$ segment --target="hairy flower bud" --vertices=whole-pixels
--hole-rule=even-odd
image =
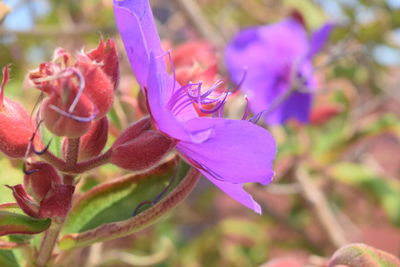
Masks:
[[[26,154],[30,140],[35,130],[32,120],[29,115],[20,104],[4,96],[4,88],[8,79],[8,68],[7,66],[3,68],[3,80],[1,85],[0,98],[0,151],[10,157],[21,158]]]
[[[44,199],[46,195],[51,188],[55,184],[62,184],[62,178],[57,172],[54,167],[47,163],[43,162],[36,162],[28,164],[24,178],[24,186],[27,191],[35,200],[39,202]]]
[[[137,171],[141,171],[155,167],[157,163],[173,149],[175,145],[175,141],[159,132],[150,129],[150,118],[146,118],[128,127],[122,134],[121,134],[113,145],[112,151],[113,150],[110,162],[117,166],[128,170]]]
[[[119,82],[119,62],[116,45],[115,41],[112,39],[108,39],[106,43],[101,39],[99,45],[96,49],[94,49],[86,53],[86,54],[90,59],[97,62],[101,64],[101,67],[105,74],[109,76],[114,86],[114,90],[116,90],[118,86]]]
[[[72,198],[75,188],[73,185],[55,184],[49,191],[45,198],[40,202],[39,217],[44,218],[65,217],[70,209],[71,207]]]
[[[39,216],[39,204],[32,197],[28,195],[23,186],[24,185],[18,184],[20,185],[12,186],[7,186],[13,191],[13,195],[19,207],[28,215],[32,217],[38,218]]]
[[[75,85],[71,79],[67,79],[64,86],[68,89],[60,95],[54,93],[44,100],[41,107],[41,115],[47,128],[54,134],[58,136],[65,136],[69,138],[76,138],[81,136],[88,131],[94,117],[94,107],[92,101],[84,94],[77,96],[79,93],[79,88]],[[75,102],[77,104],[72,106]]]
[[[89,129],[87,133],[86,133],[80,138],[79,153],[78,160],[81,161],[86,160],[99,155],[105,146],[108,138],[108,133],[109,123],[107,117],[103,117],[102,119],[93,122]],[[68,145],[68,139],[66,138],[63,142],[63,148],[64,156]]]
[[[62,178],[52,166],[44,162],[36,162],[28,165],[25,171],[24,181],[24,185],[8,186],[12,189],[14,197],[22,210],[29,216],[37,218],[44,218],[65,217],[70,209],[71,205],[72,196],[75,189],[74,185],[68,185],[62,184]]]
[[[99,119],[105,116],[112,107],[113,103],[113,85],[110,78],[104,72],[98,65],[90,61],[86,57],[81,55],[78,59],[76,66],[81,72],[83,76],[85,81],[85,85],[84,92],[92,102],[96,109],[97,110],[96,119]]]

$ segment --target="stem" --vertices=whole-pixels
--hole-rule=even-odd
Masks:
[[[223,47],[226,42],[221,36],[221,34],[217,32],[213,26],[208,20],[202,12],[200,7],[198,3],[194,0],[175,0],[176,4],[184,14],[191,22],[193,25],[204,38],[210,41],[219,48]]]
[[[64,161],[53,154],[49,151],[48,151],[42,155],[41,154],[41,158],[56,168],[61,172],[72,175],[76,175],[90,170],[105,164],[108,163],[112,153],[111,148],[109,150],[100,155],[82,162],[77,163],[74,165],[67,165],[66,161]]]
[[[60,218],[53,218],[50,227],[46,232],[42,241],[41,245],[36,262],[37,266],[41,267],[45,267],[49,261],[56,244],[64,222],[66,217],[62,217]],[[79,146],[80,138],[72,138],[68,140],[68,146],[66,156],[66,160],[65,164],[68,169],[76,165],[77,163],[79,151]],[[75,176],[71,175],[64,175],[64,184],[73,184]]]
[[[295,178],[300,186],[302,190],[303,196],[311,205],[312,210],[316,216],[320,224],[326,233],[331,244],[337,249],[348,243],[346,238],[344,229],[343,229],[329,205],[328,202],[319,188],[314,184],[306,170],[299,167],[296,172]]]
[[[54,249],[56,243],[63,224],[65,219],[66,218],[60,218],[58,219],[53,219],[49,229],[47,230],[43,239],[41,245],[37,259],[36,264],[40,267],[45,267],[47,264],[49,260]]]

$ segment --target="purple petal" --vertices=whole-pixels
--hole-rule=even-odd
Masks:
[[[297,72],[303,76],[305,80],[305,88],[314,89],[314,81],[311,62],[306,56],[309,50],[309,43],[307,38],[307,34],[303,26],[296,19],[288,19],[278,23],[262,27],[250,28],[239,33],[229,45],[226,51],[227,66],[233,80],[238,84],[243,74],[243,66],[247,65],[247,76],[240,89],[248,95],[251,111],[256,114],[266,110],[264,117],[269,124],[279,124],[283,123],[290,118],[295,118],[302,122],[307,122],[308,120],[312,98],[311,94],[295,93],[291,96],[272,112],[267,111],[274,106],[278,98],[291,88],[293,81],[291,76],[293,71],[292,68],[299,66]]]
[[[113,0],[114,12],[117,26],[122,38],[131,66],[140,85],[143,89],[147,80],[147,76],[148,68],[150,63],[149,58],[151,50],[157,56],[163,57],[165,54],[161,47],[161,43],[154,23],[151,9],[148,0],[127,0],[121,1]],[[166,69],[164,59],[157,62],[160,69]]]
[[[234,37],[234,38],[228,45],[226,51],[226,61],[228,69],[234,82],[238,83],[241,79],[243,75],[243,67],[248,67],[247,78],[243,83],[256,77],[267,75],[270,73],[282,72],[282,68],[289,66],[296,60],[303,58],[306,54],[308,50],[308,45],[307,34],[302,25],[297,21],[293,19],[288,19],[278,23],[266,26],[249,28],[242,31]]]
[[[289,118],[294,118],[301,122],[306,123],[310,120],[309,119],[312,103],[313,97],[314,96],[310,93],[293,92],[292,95],[277,108],[275,112],[271,112],[271,114],[265,114],[264,117],[265,121],[270,125],[281,124],[285,123]]]
[[[276,145],[272,136],[263,128],[246,121],[202,117],[188,121],[186,124],[187,129],[212,129],[212,133],[207,140],[201,143],[185,142],[178,142],[177,149],[190,163],[207,173],[207,177],[212,177],[217,180],[225,182],[236,183],[259,182],[257,183],[268,184],[273,178],[272,161],[276,152]]]
[[[328,39],[332,30],[335,26],[331,23],[326,23],[312,34],[310,43],[309,58],[311,58],[321,50]]]
[[[227,182],[223,182],[215,179],[213,178],[208,174],[202,171],[203,174],[213,183],[225,193],[243,205],[252,210],[258,214],[261,214],[262,212],[260,205],[255,201],[254,200],[250,194],[243,189],[243,185],[241,184],[235,184]]]

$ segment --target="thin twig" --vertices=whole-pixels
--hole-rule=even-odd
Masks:
[[[226,42],[221,36],[215,29],[202,12],[200,7],[198,3],[194,0],[175,0],[176,4],[186,17],[190,20],[193,25],[198,31],[201,36],[206,39],[213,43],[217,48],[222,48]]]
[[[335,248],[339,248],[348,243],[344,230],[337,219],[328,203],[328,202],[321,191],[310,178],[309,175],[305,169],[301,167],[297,167],[295,178],[302,190],[302,194],[305,199],[310,203],[312,211],[313,211],[324,230],[327,234],[327,236],[330,242]]]

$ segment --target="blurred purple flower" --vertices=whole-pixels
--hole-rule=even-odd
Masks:
[[[213,103],[215,107],[213,110],[201,110],[210,113],[215,112],[223,106],[226,98],[226,93],[215,97],[213,92],[218,83],[206,92],[201,92],[201,84],[189,84],[181,86],[168,74],[164,58],[166,53],[162,50],[160,40],[155,27],[151,10],[148,0],[132,0],[118,1],[114,0],[114,6],[115,18],[133,71],[140,85],[147,97],[147,102],[153,122],[158,130],[176,141],[176,149],[185,160],[198,169],[202,174],[223,191],[237,201],[256,212],[261,214],[261,208],[243,188],[244,183],[253,182],[268,184],[273,178],[272,161],[276,152],[276,145],[272,136],[264,129],[246,121],[217,118],[199,117],[193,106],[194,101],[201,108],[207,104]]]
[[[248,28],[238,33],[229,44],[226,50],[226,61],[228,70],[233,81],[239,85],[246,70],[246,78],[242,81],[241,88],[248,96],[252,112],[256,114],[262,114],[266,122],[270,124],[281,124],[290,118],[295,118],[301,122],[308,122],[313,98],[312,92],[315,88],[315,79],[313,73],[312,60],[315,54],[320,51],[328,38],[333,27],[333,24],[326,24],[312,34],[309,40],[303,24],[295,16],[271,25]],[[289,93],[289,97],[281,97]],[[280,98],[285,99],[280,104]],[[279,101],[279,105],[275,106]]]

